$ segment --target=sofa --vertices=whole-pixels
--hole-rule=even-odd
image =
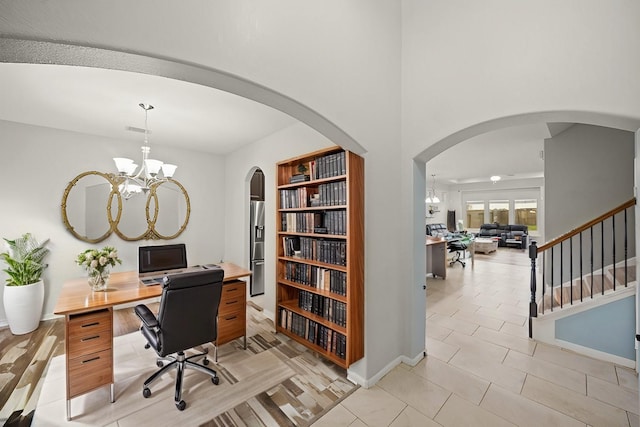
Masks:
[[[482,224],[476,237],[487,238],[494,238],[498,239],[498,246],[503,247],[515,247],[521,249],[526,249],[528,242],[528,225],[510,224],[503,225],[496,223],[492,224]]]

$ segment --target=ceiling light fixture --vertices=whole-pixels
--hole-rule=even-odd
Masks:
[[[435,174],[432,174],[432,187],[430,192],[429,192],[427,197],[425,201],[428,204],[435,204],[440,203],[440,199],[437,196],[435,190]]]
[[[494,185],[497,181],[501,180],[501,177],[496,175],[492,176],[491,175],[490,179]]]
[[[123,198],[127,200],[136,194],[143,192],[146,194],[151,186],[164,182],[173,177],[177,166],[172,164],[168,164],[158,160],[148,158],[150,151],[150,147],[148,143],[148,112],[154,108],[153,105],[141,103],[139,105],[145,112],[144,144],[141,148],[142,154],[142,160],[140,169],[135,173],[138,166],[133,160],[126,158],[113,158],[120,177],[119,182],[118,189]],[[162,170],[162,176],[158,175]]]

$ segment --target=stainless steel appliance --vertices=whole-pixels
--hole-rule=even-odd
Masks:
[[[250,281],[250,295],[253,296],[264,294],[264,205],[264,201],[250,201],[250,269],[252,273]]]

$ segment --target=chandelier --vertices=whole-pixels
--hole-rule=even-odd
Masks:
[[[440,199],[436,196],[435,187],[435,174],[432,174],[432,186],[431,191],[428,195],[425,201],[428,204],[435,204],[440,203]]]
[[[149,158],[150,148],[148,141],[148,112],[154,108],[153,105],[141,103],[139,105],[145,112],[144,144],[141,148],[142,154],[142,162],[139,170],[137,170],[138,166],[132,159],[124,158],[113,158],[118,170],[118,189],[122,197],[127,200],[136,194],[148,192],[151,186],[164,182],[173,177],[177,166],[172,164],[168,164],[161,161]]]

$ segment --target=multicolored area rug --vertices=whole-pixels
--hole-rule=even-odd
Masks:
[[[250,318],[246,351],[242,338],[220,347],[218,351],[218,364],[209,364],[220,376],[220,385],[213,385],[208,376],[191,369],[185,371],[182,398],[187,404],[185,411],[179,411],[174,404],[175,371],[166,374],[151,386],[152,395],[148,398],[142,397],[142,383],[157,369],[153,350],[144,350],[145,340],[138,331],[114,339],[115,392],[116,402],[109,403],[109,387],[104,387],[73,399],[71,403],[71,423],[66,420],[64,355],[51,359],[31,425],[38,426],[77,425],[130,426],[160,425],[207,426],[308,426],[355,390],[357,386],[346,380],[346,371],[326,361],[305,348],[281,335],[274,335],[270,322],[259,312],[249,309]],[[209,355],[213,358],[213,345],[209,349]]]

